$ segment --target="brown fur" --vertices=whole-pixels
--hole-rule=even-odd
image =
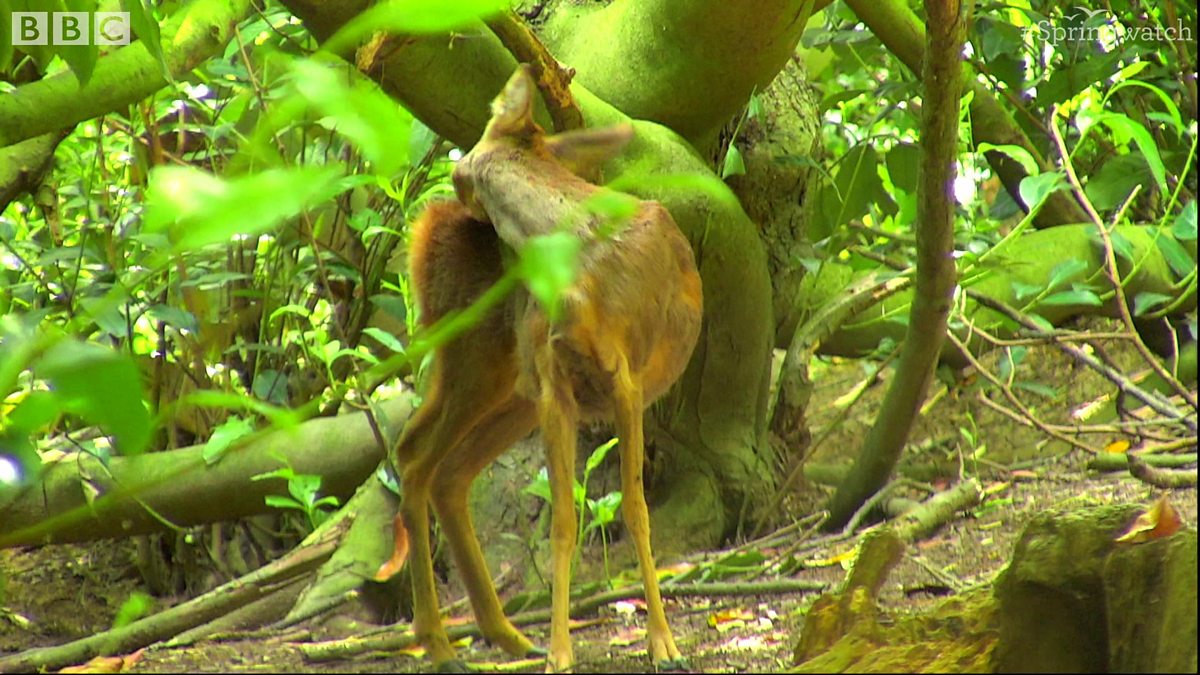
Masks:
[[[535,647],[504,617],[471,525],[466,498],[473,476],[514,442],[540,425],[546,444],[552,491],[553,610],[549,667],[566,670],[573,662],[567,628],[569,575],[576,528],[572,493],[577,425],[588,418],[615,419],[620,440],[624,520],[636,547],[647,591],[649,651],[656,663],[681,659],[663,613],[649,542],[649,522],[642,487],[643,452],[642,411],[681,376],[700,333],[702,289],[691,248],[666,210],[656,202],[639,202],[629,223],[612,237],[598,233],[602,223],[579,205],[601,189],[576,175],[618,150],[633,133],[627,126],[547,137],[532,120],[532,80],[520,69],[493,106],[493,118],[481,141],[455,168],[458,201],[432,203],[413,225],[410,251],[411,273],[425,326],[471,303],[504,274],[503,247],[521,248],[529,238],[567,227],[582,239],[578,276],[564,294],[561,318],[555,324],[523,288],[512,294],[478,325],[436,350],[430,389],[397,445],[395,457],[404,490],[402,517],[410,538],[415,607],[414,632],[438,664],[455,658],[439,619],[428,535],[428,504],[433,505],[460,570],[484,636],[515,655],[529,654]]]

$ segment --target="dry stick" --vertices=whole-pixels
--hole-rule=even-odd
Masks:
[[[532,66],[534,75],[557,133],[581,128],[585,125],[582,114],[569,89],[574,73],[573,69],[565,68],[559,63],[518,15],[511,9],[488,21],[487,25],[503,45],[519,62],[528,63]]]
[[[1121,434],[1136,433],[1145,438],[1167,442],[1174,440],[1175,436],[1162,436],[1140,428],[1145,427],[1163,426],[1175,423],[1174,419],[1155,418],[1151,419],[1120,420],[1115,422],[1099,424],[1077,424],[1071,425],[1046,423],[1047,427],[1066,433],[1085,434]],[[1006,342],[977,327],[973,327],[973,332],[981,337],[987,342],[998,345],[1002,342]],[[1040,338],[1036,340],[1030,340],[1029,344],[1043,345],[1052,341],[1047,338]]]
[[[1076,346],[1054,339],[1053,344],[1082,364],[1096,371],[1114,383],[1124,392],[1138,399],[1160,414],[1183,424],[1192,430],[1196,431],[1196,421],[1191,419],[1184,413],[1154,393],[1145,391],[1122,374]],[[1023,313],[1001,301],[989,297],[968,289],[967,294],[978,303],[1003,314],[1029,329],[1040,332],[1040,327]]]
[[[35,649],[0,658],[0,672],[18,672],[52,669],[75,663],[81,663],[98,656],[130,652],[215,619],[234,609],[255,601],[287,586],[289,581],[316,568],[332,554],[341,538],[343,527],[332,527],[305,542],[284,557],[240,578],[229,582],[199,597],[133,623],[59,646]]]
[[[985,396],[981,396],[981,400],[995,406],[990,406],[998,410],[1002,410],[1012,418],[1027,426],[1032,425],[1053,437],[1092,454],[1098,452],[1094,448],[1053,429],[1044,423],[1025,406],[1010,388],[975,358],[966,345],[951,331],[947,331],[947,337],[961,352],[968,361],[977,371],[1002,392],[1005,396],[1020,412],[1019,416],[1013,414],[989,399]]]
[[[660,588],[663,597],[679,598],[683,597],[742,596],[769,595],[822,591],[828,586],[824,582],[802,581],[786,579],[771,582],[749,583],[716,583],[679,585],[665,584]],[[377,638],[358,638],[298,645],[306,661],[317,662],[336,660],[374,651],[392,651],[404,648],[416,642],[414,635],[407,630],[398,635],[389,635]],[[600,607],[617,601],[643,598],[644,592],[641,583],[635,585],[594,595],[571,605],[571,616],[577,616],[594,611]],[[517,627],[548,623],[550,619],[550,609],[542,609],[513,615],[510,620]],[[474,623],[446,627],[447,636],[452,642],[468,636],[478,637],[482,635]]]
[[[1197,453],[1171,454],[1165,454],[1161,446],[1151,446],[1140,449],[1137,455],[1140,462],[1155,468],[1180,468],[1196,464],[1198,459]],[[1092,470],[1101,471],[1124,471],[1129,469],[1129,461],[1130,453],[1120,452],[1102,452],[1089,461],[1087,467]],[[1177,447],[1196,447],[1197,437],[1192,437],[1179,440]]]
[[[972,478],[961,481],[951,488],[935,494],[925,501],[919,506],[896,519],[891,525],[903,541],[910,543],[925,538],[943,524],[951,520],[954,514],[978,505],[982,497],[982,489],[978,481]]]
[[[1151,467],[1136,455],[1128,455],[1128,468],[1131,475],[1146,483],[1156,487],[1167,489],[1173,488],[1194,487],[1197,483],[1198,477],[1196,467],[1182,470]]]
[[[1051,108],[1050,122],[1048,128],[1059,154],[1070,184],[1078,199],[1095,224],[1103,242],[1105,270],[1107,276],[1114,289],[1116,304],[1120,318],[1130,333],[1136,349],[1151,368],[1177,392],[1194,410],[1197,406],[1197,398],[1165,368],[1145,344],[1136,330],[1124,293],[1124,288],[1117,265],[1110,232],[1086,196],[1073,167],[1067,148],[1055,121],[1057,114],[1057,106]]]

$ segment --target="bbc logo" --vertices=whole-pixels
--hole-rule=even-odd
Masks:
[[[130,28],[129,13],[123,12],[12,12],[11,39],[13,46],[31,45],[128,45],[130,41]]]

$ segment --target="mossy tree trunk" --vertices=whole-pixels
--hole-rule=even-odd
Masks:
[[[709,155],[724,126],[744,107],[752,91],[764,88],[791,57],[803,25],[802,2],[618,1],[603,7],[549,3],[538,18],[540,34],[556,58],[577,71],[572,89],[590,127],[612,123],[628,117],[662,123],[637,122],[638,137],[609,175],[628,169],[650,172],[648,180],[629,191],[665,204],[694,245],[704,283],[706,307],[704,331],[688,370],[674,391],[655,406],[654,459],[648,475],[651,502],[655,505],[656,543],[664,550],[713,545],[737,529],[738,519],[753,512],[774,481],[773,461],[765,437],[765,417],[774,322],[767,256],[757,226],[719,183],[715,192],[655,184],[652,176],[667,174],[714,175],[698,149]],[[462,36],[407,37],[387,44],[386,56],[374,62],[367,72],[433,130],[462,147],[471,147],[487,120],[489,103],[516,63],[486,27]],[[360,9],[364,2],[328,3],[299,0],[286,3],[318,37],[327,37]]]

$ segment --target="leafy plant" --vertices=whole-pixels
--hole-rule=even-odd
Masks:
[[[250,479],[254,481],[273,479],[286,479],[289,496],[277,495],[266,495],[265,504],[274,508],[296,510],[304,514],[310,529],[315,529],[340,505],[338,499],[333,496],[318,497],[322,480],[320,475],[298,474],[289,466],[254,476]]]
[[[611,449],[617,445],[619,439],[613,438],[594,449],[589,455],[585,463],[583,481],[574,480],[572,493],[579,520],[576,541],[582,541],[584,535],[594,530],[599,530],[602,543],[606,577],[613,578],[608,569],[607,533],[605,528],[615,520],[622,501],[622,492],[612,491],[595,499],[587,497],[587,487],[591,474],[603,461]],[[544,466],[523,492],[542,498],[548,503],[552,503],[552,497],[547,470]],[[580,553],[578,548],[576,552],[577,558]]]

